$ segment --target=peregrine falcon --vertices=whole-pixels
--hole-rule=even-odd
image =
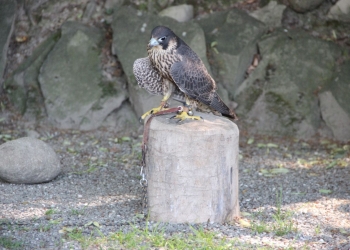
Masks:
[[[141,118],[143,119],[148,115],[167,108],[169,97],[184,103],[183,111],[175,117],[181,120],[190,119],[198,120],[202,118],[193,115],[193,109],[212,111],[237,121],[236,113],[225,104],[216,92],[217,87],[215,82],[208,72],[204,64],[195,52],[169,28],[162,26],[156,26],[151,33],[151,38],[147,47],[148,57],[138,59],[134,62],[133,69],[135,77],[140,87],[144,88],[150,93],[164,96],[159,107],[153,109],[145,113]]]

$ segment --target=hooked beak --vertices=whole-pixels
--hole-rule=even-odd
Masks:
[[[156,39],[152,38],[150,39],[152,40],[150,40],[148,45],[152,48],[153,47],[159,45],[159,43]]]

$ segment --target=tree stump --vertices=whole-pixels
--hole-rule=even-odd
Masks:
[[[147,145],[146,164],[146,174],[148,182],[148,207],[150,219],[156,221],[178,223],[188,223],[219,222],[231,221],[239,215],[238,192],[238,153],[239,131],[237,125],[226,118],[197,112],[196,115],[201,115],[205,121],[186,121],[178,124],[176,119],[169,119],[170,115],[154,117],[149,128],[149,137]]]

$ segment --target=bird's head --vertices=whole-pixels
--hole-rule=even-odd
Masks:
[[[149,49],[156,48],[160,48],[164,50],[168,50],[167,49],[172,47],[177,46],[177,41],[178,39],[174,32],[168,28],[164,26],[157,26],[152,30],[151,34],[151,38],[149,42],[148,47]]]

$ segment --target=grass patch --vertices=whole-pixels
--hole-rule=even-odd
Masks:
[[[96,227],[89,235],[80,228],[64,228],[59,232],[64,234],[65,239],[71,241],[75,241],[79,243],[83,249],[94,247],[105,247],[113,249],[142,249],[160,248],[181,250],[182,249],[213,249],[217,250],[232,249],[238,246],[244,247],[239,249],[249,249],[237,241],[223,237],[215,232],[201,228],[199,229],[191,228],[192,232],[190,233],[175,233],[171,235],[165,233],[164,228],[159,228],[156,226],[151,230],[149,230],[147,225],[145,228],[139,228],[133,225],[130,230],[125,232],[121,230],[106,236],[102,234],[100,230]]]
[[[23,243],[18,241],[16,241],[9,237],[4,236],[0,236],[0,246],[6,249],[21,249],[23,247]]]
[[[52,215],[58,212],[54,209],[48,209],[45,213],[46,216]]]
[[[214,232],[206,230],[202,228],[198,229],[191,228],[192,232],[185,234],[180,233],[176,233],[172,235],[166,235],[163,229],[156,228],[150,231],[147,226],[145,229],[140,229],[133,226],[133,230],[125,233],[125,232],[120,231],[112,235],[111,234],[111,238],[116,240],[124,247],[131,249],[148,249],[152,247],[160,248],[163,247],[167,249],[232,249],[235,242],[233,240],[229,240],[224,237],[220,237],[219,235]]]
[[[277,236],[282,236],[292,232],[296,232],[298,230],[297,229],[292,220],[292,215],[293,215],[291,211],[284,211],[281,209],[282,201],[282,190],[280,190],[280,191],[276,193],[277,207],[276,211],[272,214],[272,221],[268,222],[265,221],[260,219],[261,215],[262,215],[261,212],[257,213],[255,217],[259,219],[254,219],[254,220],[251,224],[251,228],[254,232],[261,233],[265,233],[272,232]]]

